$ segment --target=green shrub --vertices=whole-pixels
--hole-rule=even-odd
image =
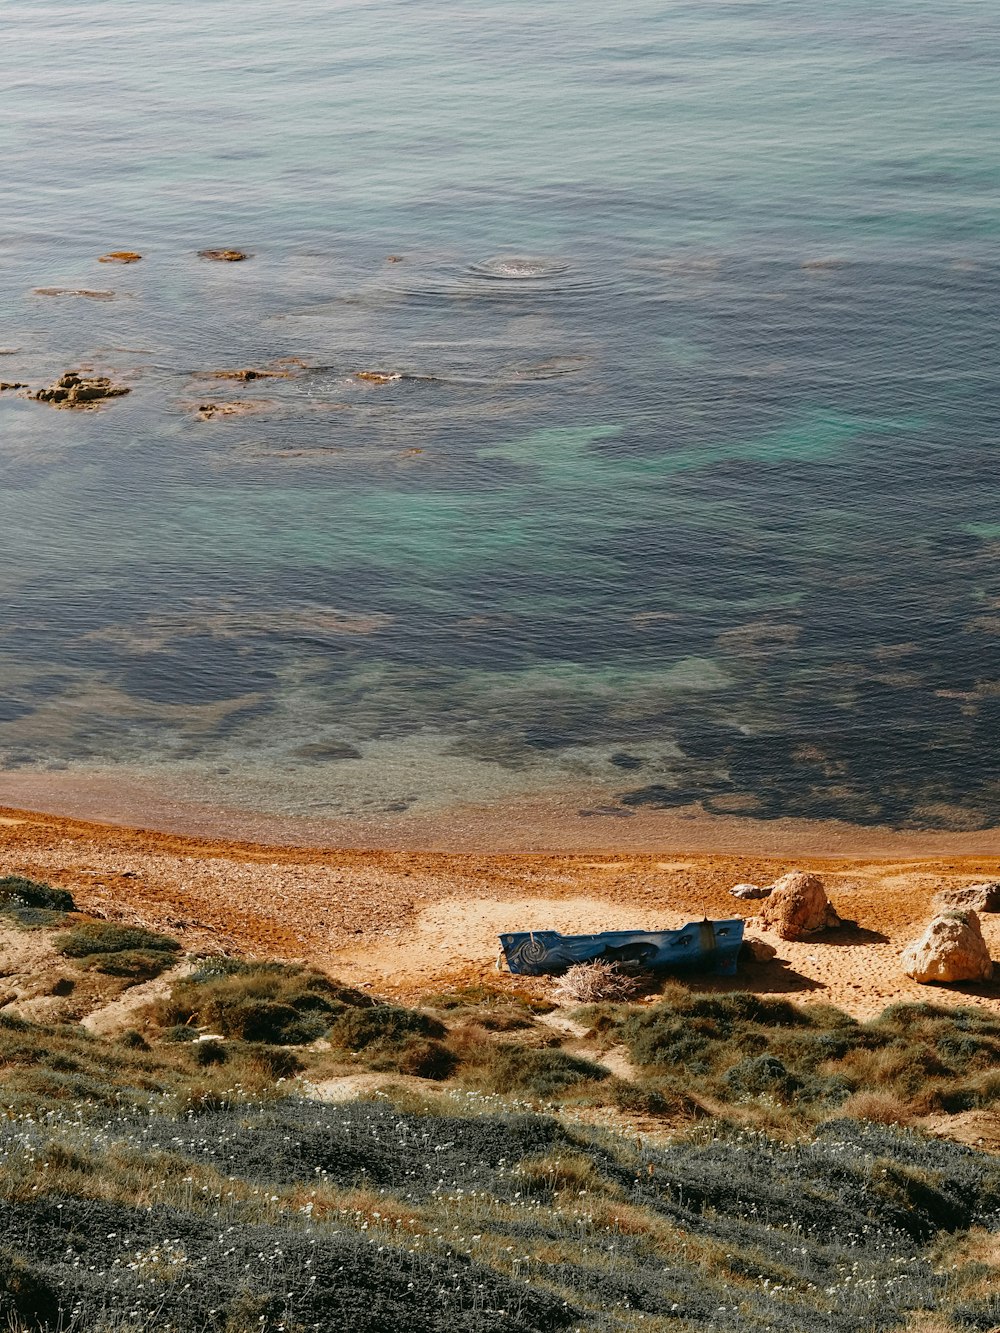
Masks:
[[[991,1105],[1000,1100],[1000,1081],[991,1074],[1000,1064],[1000,1019],[986,1010],[956,1009],[924,1003],[892,1006],[877,1018],[863,1024],[829,1005],[796,1005],[786,999],[745,993],[699,994],[668,985],[661,1003],[648,1008],[620,1005],[595,1005],[577,1011],[595,1033],[610,1042],[624,1041],[634,1062],[656,1076],[673,1078],[682,1072],[685,1092],[697,1099],[740,1102],[745,1116],[753,1099],[783,1103],[797,1120],[816,1121],[852,1097],[876,1092],[897,1100],[910,1115]]]
[[[491,1031],[514,1030],[532,1026],[534,1015],[551,1012],[556,1006],[552,1000],[498,986],[476,983],[426,995],[421,1000],[426,1007],[453,1015],[474,1018],[479,1025]]]
[[[108,1040],[93,1036],[77,1023],[51,1024],[32,1023],[0,1012],[0,1066],[3,1072],[2,1101],[5,1109],[16,1105],[34,1116],[46,1106],[82,1099],[98,1106],[130,1104],[140,1105],[148,1099],[157,1100],[192,1077],[188,1060],[177,1059],[180,1053],[166,1048],[162,1054],[153,1054],[139,1033],[124,1034],[120,1040]]]
[[[763,1055],[744,1060],[730,1068],[722,1078],[726,1086],[736,1096],[772,1095],[782,1100],[787,1100],[802,1087],[801,1081],[785,1067],[781,1060],[772,1055]]]
[[[446,1029],[443,1023],[426,1013],[391,1005],[381,1005],[365,1009],[344,1009],[330,1028],[329,1039],[335,1045],[351,1051],[360,1051],[372,1046],[386,1047],[404,1043],[413,1038],[439,1038],[445,1035]]]
[[[602,1088],[611,1104],[623,1112],[642,1115],[659,1116],[682,1113],[689,1114],[697,1108],[691,1100],[675,1093],[670,1093],[651,1085],[612,1077],[602,1084]]]
[[[528,1093],[547,1100],[587,1082],[599,1082],[609,1078],[609,1072],[605,1067],[558,1049],[546,1048],[526,1048],[506,1043],[499,1043],[485,1048],[469,1075],[479,1085],[501,1094]]]
[[[130,949],[112,953],[100,953],[89,955],[78,960],[82,967],[107,975],[140,981],[154,978],[175,964],[177,955],[161,950]]]
[[[245,1056],[250,1067],[254,1069],[268,1081],[290,1078],[302,1071],[304,1065],[295,1052],[284,1047],[259,1044],[253,1044],[241,1049],[238,1043],[230,1043],[228,1048],[232,1059]]]
[[[129,1029],[119,1035],[118,1041],[127,1048],[135,1050],[148,1051],[152,1048],[141,1033],[134,1029]]]
[[[372,1006],[371,998],[300,965],[219,957],[204,961],[193,974],[176,982],[169,997],[155,1011],[158,1021],[168,1028],[175,1025],[207,1026],[229,1038],[283,1045],[309,1043],[325,1033],[334,1019],[350,1006]]]
[[[0,906],[4,907],[8,905],[21,908],[47,909],[57,913],[65,913],[77,910],[71,892],[19,876],[7,876],[0,879]]]
[[[126,926],[105,922],[94,921],[79,925],[57,937],[55,943],[57,950],[65,956],[79,959],[98,954],[109,954],[136,951],[149,951],[173,954],[181,950],[180,943],[168,936],[140,927]]]
[[[198,1041],[193,1047],[196,1062],[200,1067],[222,1064],[228,1060],[229,1054],[224,1044],[217,1040]]]
[[[401,1045],[381,1050],[370,1062],[375,1070],[393,1070],[403,1074],[438,1081],[446,1079],[453,1073],[458,1063],[458,1058],[445,1044],[432,1038],[411,1037]]]
[[[184,1024],[174,1024],[162,1030],[160,1036],[163,1041],[178,1043],[185,1043],[197,1041],[198,1036],[197,1028]]]
[[[64,924],[67,913],[76,909],[70,892],[19,876],[8,876],[0,879],[0,913],[13,924],[25,930],[49,928]]]
[[[282,1045],[304,1044],[314,1040],[326,1031],[328,1024],[328,1012],[302,1012],[292,1005],[279,1001],[263,999],[249,999],[226,1006],[219,1026],[223,1027],[224,1034],[244,1041]]]

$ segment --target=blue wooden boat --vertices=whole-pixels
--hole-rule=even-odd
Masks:
[[[738,919],[695,922],[676,930],[660,931],[615,931],[586,935],[565,936],[556,931],[514,932],[500,935],[500,942],[511,973],[529,975],[560,973],[577,963],[598,959],[649,970],[702,969],[726,976],[735,974],[738,954],[743,940],[744,920]]]

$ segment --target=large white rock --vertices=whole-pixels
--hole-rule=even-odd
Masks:
[[[988,980],[992,977],[993,965],[982,933],[978,916],[975,911],[954,909],[941,912],[930,921],[922,936],[904,949],[901,959],[904,972],[916,981],[922,983],[941,983]]]

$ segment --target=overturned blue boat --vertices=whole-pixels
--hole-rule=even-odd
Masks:
[[[611,931],[588,935],[563,935],[556,931],[514,932],[500,935],[500,941],[511,973],[530,975],[559,973],[578,963],[597,959],[648,970],[703,969],[722,976],[735,975],[738,955],[743,940],[744,920],[737,919],[691,923],[677,930],[644,932],[638,931]]]

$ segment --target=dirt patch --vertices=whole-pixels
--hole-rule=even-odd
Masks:
[[[407,1075],[366,1072],[329,1078],[305,1086],[306,1095],[317,1100],[334,1103],[341,1103],[368,1097],[384,1089],[404,1089],[422,1092],[432,1091],[441,1086],[430,1081]]]
[[[728,895],[736,882],[769,883],[793,867],[821,874],[834,906],[851,924],[810,941],[788,942],[761,933],[778,951],[773,962],[749,965],[735,978],[698,977],[693,984],[716,991],[748,989],[830,1002],[863,1018],[898,1000],[953,1004],[976,1002],[1000,1013],[1000,982],[960,986],[921,986],[902,975],[898,956],[927,920],[938,890],[1000,877],[1000,858],[986,856],[901,860],[759,856],[703,853],[668,862],[651,855],[467,854],[268,846],[260,843],[199,839],[6,810],[0,821],[0,871],[46,880],[71,890],[82,908],[113,920],[150,926],[181,938],[187,947],[307,961],[347,980],[405,1000],[454,983],[525,984],[494,968],[501,930],[550,928],[572,933],[611,929],[668,929],[693,919],[748,916],[755,908]],[[983,915],[983,931],[994,958],[1000,960],[1000,915]],[[544,993],[549,982],[530,983]]]
[[[129,988],[125,993],[108,1003],[96,1008],[81,1019],[81,1025],[95,1035],[107,1037],[118,1034],[135,1026],[140,1014],[148,1005],[167,997],[173,984],[191,971],[191,964],[184,963],[147,982]]]
[[[931,1134],[992,1152],[1000,1152],[1000,1110],[993,1108],[974,1110],[952,1115],[937,1115],[926,1117],[919,1122],[919,1127]]]
[[[457,976],[470,966],[481,971],[495,965],[499,954],[499,934],[513,930],[557,930],[567,935],[618,929],[672,929],[685,924],[684,912],[665,910],[641,913],[642,921],[637,922],[635,909],[597,897],[564,898],[519,896],[511,900],[495,900],[483,897],[441,901],[423,908],[407,929],[373,948],[371,944],[338,952],[336,964],[344,977],[386,984],[403,977],[433,979],[444,976]]]

